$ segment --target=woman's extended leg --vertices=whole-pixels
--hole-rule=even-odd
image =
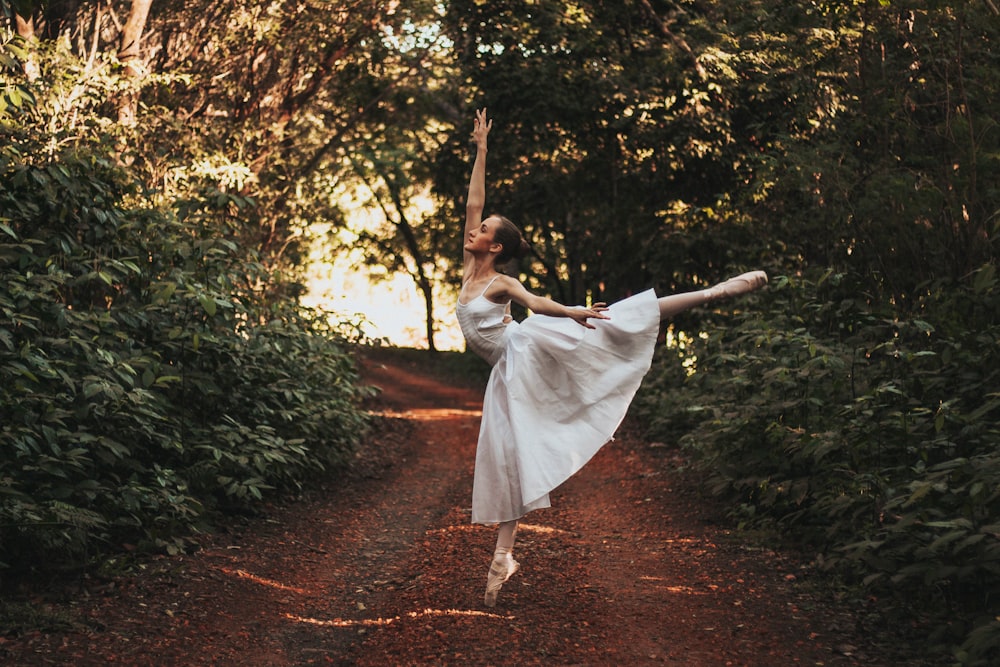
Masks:
[[[498,593],[502,586],[519,568],[519,563],[513,559],[512,553],[518,524],[517,519],[499,524],[498,535],[494,555],[488,575],[487,584],[484,600],[485,605],[489,607],[495,606]]]
[[[767,274],[762,271],[752,271],[730,279],[707,289],[658,297],[661,321],[688,309],[703,305],[722,298],[729,298],[748,293],[760,288],[767,283]]]

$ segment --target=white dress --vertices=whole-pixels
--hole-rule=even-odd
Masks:
[[[472,522],[491,524],[520,518],[529,511],[550,506],[549,493],[583,467],[612,436],[622,421],[643,377],[650,366],[660,323],[658,302],[651,289],[609,306],[609,320],[589,320],[597,329],[588,329],[571,319],[533,314],[522,322],[506,321],[506,305],[489,301],[484,295],[488,288],[465,304],[459,299],[456,313],[468,346],[493,366],[485,394],[475,466],[472,506]]]

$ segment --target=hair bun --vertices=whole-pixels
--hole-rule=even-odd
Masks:
[[[494,262],[496,266],[501,266],[511,259],[523,257],[530,251],[530,247],[525,241],[520,231],[514,223],[502,215],[493,215],[500,221],[494,230],[494,241],[502,246],[501,252],[497,254]]]

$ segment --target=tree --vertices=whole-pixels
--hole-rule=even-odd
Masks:
[[[708,241],[727,220],[716,213],[719,201],[741,183],[730,126],[731,73],[717,56],[702,62],[725,35],[711,28],[715,6],[707,6],[703,17],[675,10],[661,17],[651,3],[549,2],[451,2],[444,24],[462,73],[463,106],[488,106],[497,123],[489,161],[492,205],[522,225],[535,251],[531,262],[520,267],[529,285],[568,302],[616,299],[652,285],[671,290],[695,286],[719,277],[728,261],[745,262],[753,258],[728,257]],[[437,184],[439,191],[461,192],[458,177],[467,158],[461,134],[448,148]],[[701,41],[696,43],[684,35],[693,31]]]
[[[120,47],[118,53],[118,58],[123,68],[123,72],[126,79],[139,79],[143,71],[140,45],[144,27],[148,16],[152,0],[132,0],[127,20],[121,31]],[[135,89],[123,94],[119,103],[118,120],[121,125],[132,128],[136,122],[136,107],[138,103],[138,98]]]
[[[3,0],[0,4],[5,18],[12,23],[16,34],[25,42],[29,43],[36,39],[34,3],[30,0]],[[30,82],[36,80],[39,74],[39,68],[36,60],[29,53],[25,53],[21,61],[21,67],[26,79]]]

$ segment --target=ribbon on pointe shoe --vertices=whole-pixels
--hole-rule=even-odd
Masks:
[[[508,554],[504,554],[494,558],[490,567],[484,599],[484,604],[488,607],[495,607],[498,594],[503,585],[519,570],[519,563]]]

